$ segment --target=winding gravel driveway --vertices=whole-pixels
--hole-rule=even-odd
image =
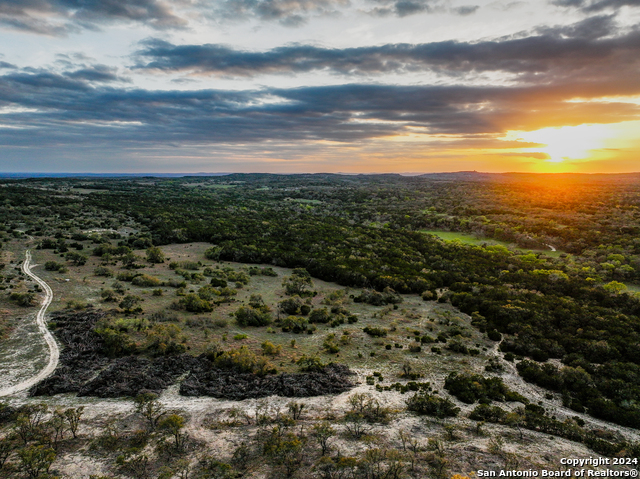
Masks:
[[[22,271],[38,283],[46,293],[45,298],[36,316],[36,323],[48,346],[49,350],[49,359],[48,363],[44,369],[34,376],[14,386],[0,390],[0,397],[12,395],[24,390],[28,389],[50,375],[54,371],[58,364],[59,358],[59,348],[53,336],[47,328],[45,320],[45,313],[53,298],[53,293],[49,285],[40,278],[31,272],[31,254],[29,249],[25,254],[26,258],[22,265]]]

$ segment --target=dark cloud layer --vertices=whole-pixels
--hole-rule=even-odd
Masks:
[[[636,7],[640,7],[640,0],[552,0],[552,4],[564,7],[575,7],[587,13],[599,12],[605,10],[616,10],[616,11],[625,6]]]
[[[177,16],[166,3],[160,0],[0,0],[0,24],[10,28],[34,33],[57,36],[61,36],[84,29],[95,29],[102,24],[120,21],[134,21],[143,23],[157,29],[185,27],[186,22]]]
[[[578,102],[566,103],[568,97],[588,99],[605,95],[640,95],[637,76],[611,74],[575,81],[513,87],[349,85],[242,91],[205,90],[191,91],[164,91],[130,90],[88,81],[87,75],[74,72],[63,75],[43,72],[13,72],[0,77],[0,107],[18,108],[15,113],[5,113],[1,120],[13,128],[0,129],[0,143],[9,146],[33,145],[36,131],[39,145],[79,145],[96,144],[152,146],[229,143],[244,144],[265,140],[296,142],[308,140],[327,140],[349,142],[400,134],[418,128],[425,132],[458,135],[499,134],[509,129],[530,129],[583,123],[586,118],[596,118],[603,123],[635,119],[640,113],[640,107],[634,104]]]
[[[286,26],[300,26],[306,23],[308,17],[312,15],[321,16],[338,14],[339,10],[350,5],[349,0],[224,0],[219,2],[206,2],[202,4],[202,10],[211,12],[210,16],[227,20],[240,20],[253,18],[265,21],[276,21]]]
[[[330,49],[306,45],[285,46],[262,52],[247,52],[216,44],[196,45],[176,45],[156,39],[147,40],[137,55],[137,68],[174,72],[185,72],[232,77],[249,77],[266,74],[292,74],[316,71],[325,71],[347,75],[364,75],[424,71],[428,70],[451,75],[463,75],[489,71],[501,71],[518,75],[522,80],[540,83],[545,78],[555,82],[559,77],[601,75],[601,70],[608,68],[636,69],[640,60],[640,31],[634,31],[615,37],[616,27],[611,16],[599,16],[568,26],[540,29],[532,36],[474,43],[450,41],[422,44],[395,44],[369,47]]]
[[[286,26],[299,26],[304,24],[310,16],[338,15],[340,9],[349,7],[349,0],[185,0],[178,2],[166,0],[0,0],[0,25],[10,28],[44,35],[62,36],[85,29],[96,29],[104,24],[116,22],[137,22],[158,29],[185,28],[188,23],[186,11],[191,10],[198,13],[201,18],[209,18],[218,21],[233,21],[251,19],[263,21],[276,21]]]
[[[404,17],[424,12],[428,13],[441,12],[445,10],[442,0],[370,0],[371,3],[375,5],[368,13],[378,16],[385,16],[394,15],[400,17]]]

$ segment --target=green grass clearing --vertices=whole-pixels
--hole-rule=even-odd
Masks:
[[[420,230],[421,233],[433,235],[445,241],[458,241],[464,244],[467,244],[475,246],[488,245],[500,245],[506,247],[511,250],[527,253],[533,252],[536,253],[542,253],[550,257],[558,258],[564,253],[561,251],[556,251],[537,249],[530,249],[518,247],[515,243],[510,243],[489,238],[480,238],[475,235],[466,233],[444,231],[438,230]]]

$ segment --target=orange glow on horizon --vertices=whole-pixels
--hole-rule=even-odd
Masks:
[[[505,137],[506,140],[525,141],[539,143],[540,147],[518,149],[523,153],[541,152],[548,155],[548,159],[543,160],[536,165],[535,171],[542,172],[572,172],[583,171],[589,163],[594,163],[602,164],[610,160],[613,167],[617,159],[625,159],[634,154],[640,158],[640,139],[637,132],[640,131],[640,121],[630,121],[613,124],[586,124],[575,126],[552,127],[531,131],[509,131]]]

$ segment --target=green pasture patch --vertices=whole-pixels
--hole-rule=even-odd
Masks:
[[[532,249],[522,248],[513,243],[487,238],[480,238],[475,235],[467,233],[445,231],[439,230],[420,230],[421,233],[429,234],[437,237],[445,241],[458,241],[462,243],[475,246],[490,245],[500,245],[515,251],[530,253],[528,252],[541,253],[554,258],[558,258],[564,253],[561,251],[551,251],[551,249]]]
[[[313,204],[315,205],[322,204],[322,201],[318,200],[311,199],[297,198],[285,198],[285,201],[307,204]]]

